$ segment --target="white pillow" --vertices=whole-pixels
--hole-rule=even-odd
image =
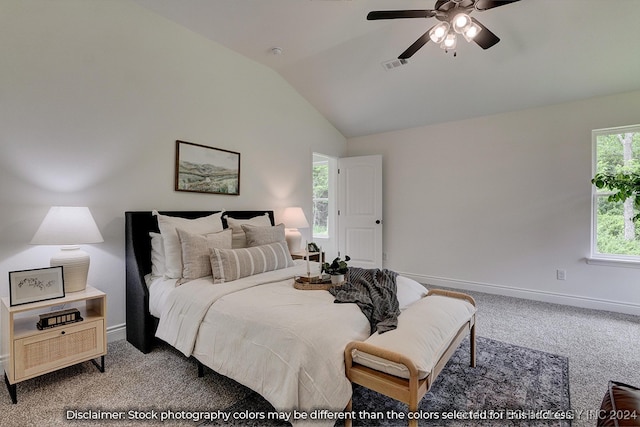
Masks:
[[[232,249],[232,232],[229,228],[219,232],[202,235],[189,233],[179,228],[176,228],[180,240],[182,251],[182,263],[183,267],[182,274],[182,278],[190,280],[212,275],[210,257],[210,248]]]
[[[401,311],[407,308],[411,304],[419,300],[428,294],[428,290],[425,286],[410,278],[398,275],[396,278],[397,292],[397,298],[399,303],[399,307]]]
[[[157,210],[152,213],[157,216],[159,228],[163,238],[166,268],[165,272],[165,276],[171,278],[180,278],[182,273],[182,255],[181,246],[176,229],[178,227],[190,233],[197,234],[207,234],[217,232],[223,230],[222,219],[223,212],[216,213],[205,217],[194,219],[189,219],[158,214]]]
[[[214,283],[223,283],[233,281],[244,277],[285,268],[290,267],[295,265],[288,250],[286,242],[282,241],[266,245],[248,248],[228,249],[221,249],[215,248],[211,249],[211,263]]]
[[[247,247],[246,236],[242,228],[242,225],[264,226],[272,226],[272,224],[268,213],[248,219],[237,219],[226,216],[227,224],[232,230],[232,246],[234,249]]]
[[[164,245],[162,237],[160,233],[150,232],[149,235],[151,238],[151,260],[152,266],[151,275],[155,277],[159,277],[165,275],[165,264]]]

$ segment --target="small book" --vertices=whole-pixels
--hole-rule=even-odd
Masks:
[[[41,330],[76,322],[82,321],[84,319],[80,316],[80,312],[77,308],[68,309],[55,311],[39,315],[40,319],[37,323],[37,329]]]

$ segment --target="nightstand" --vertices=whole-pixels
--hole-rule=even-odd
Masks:
[[[323,252],[309,252],[309,261],[322,262],[324,262],[325,257],[325,253]],[[295,253],[291,253],[292,259],[306,259],[306,255],[308,255],[304,252],[293,252]]]
[[[106,294],[88,285],[85,290],[71,293],[62,298],[14,306],[10,306],[9,297],[2,298],[1,305],[2,343],[2,355],[9,355],[4,364],[5,382],[14,404],[17,403],[16,383],[69,366],[90,360],[104,373],[104,356],[107,350],[106,331]],[[55,307],[63,305],[67,308],[76,308],[81,312],[82,321],[40,330],[36,326],[39,315],[50,311]],[[94,359],[100,357],[99,365]]]

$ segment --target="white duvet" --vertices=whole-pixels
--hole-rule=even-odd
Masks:
[[[344,349],[347,343],[354,340],[365,340],[369,335],[370,329],[368,321],[355,304],[335,304],[333,296],[325,291],[301,291],[293,287],[293,276],[306,273],[306,264],[298,263],[295,267],[269,272],[222,284],[213,285],[210,278],[198,279],[179,286],[170,293],[162,313],[156,335],[188,356],[192,355],[208,367],[235,380],[259,393],[280,412],[301,411],[310,412],[316,409],[326,409],[336,412],[343,410],[351,397],[351,385],[345,375],[344,360]],[[420,299],[419,293],[413,293],[409,300]],[[301,421],[292,422],[296,425],[307,424]],[[333,425],[335,421],[327,420],[326,425]],[[398,281],[399,290],[403,284]]]

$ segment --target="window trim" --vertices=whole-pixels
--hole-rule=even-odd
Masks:
[[[636,268],[640,268],[640,255],[608,254],[600,253],[596,251],[597,245],[597,220],[598,198],[612,194],[612,191],[603,191],[599,192],[595,185],[591,184],[591,223],[590,256],[586,259],[587,264],[625,267]],[[640,124],[635,125],[631,125],[598,129],[592,130],[592,178],[597,173],[597,140],[598,136],[605,135],[627,133],[630,131],[634,133],[640,133]]]

